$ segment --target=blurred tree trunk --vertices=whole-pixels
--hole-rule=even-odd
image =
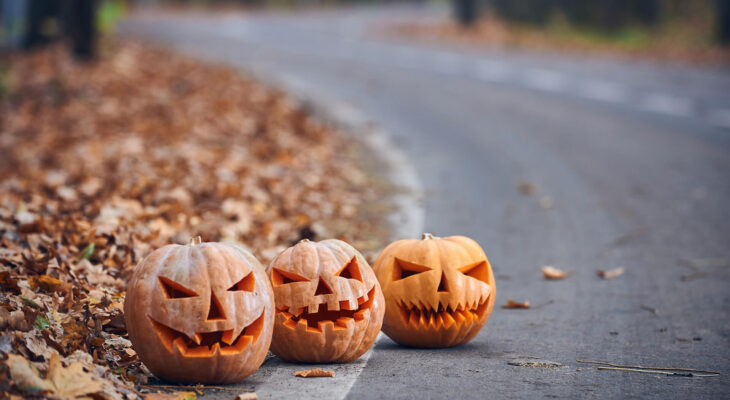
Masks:
[[[454,6],[454,13],[457,20],[462,26],[469,26],[473,25],[477,17],[478,12],[477,7],[477,0],[453,0]]]
[[[28,0],[26,4],[27,16],[25,33],[23,43],[23,48],[30,49],[49,42],[52,40],[52,33],[48,32],[50,23],[55,17],[58,23],[58,18],[59,3],[51,1],[37,0]]]
[[[721,44],[726,45],[730,45],[730,0],[716,0],[717,6],[717,23],[718,39]]]
[[[72,52],[73,56],[77,59],[84,60],[90,60],[96,57],[96,53],[97,31],[95,22],[96,8],[96,0],[65,0],[65,8],[66,33],[70,39]]]

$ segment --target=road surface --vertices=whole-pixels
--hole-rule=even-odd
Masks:
[[[337,379],[294,380],[291,371],[304,367],[271,359],[257,373],[239,385],[263,398],[490,398],[647,398],[730,398],[730,352],[730,74],[727,70],[460,48],[410,42],[381,35],[379,24],[415,15],[430,16],[433,10],[404,7],[390,7],[279,14],[135,14],[121,25],[122,34],[164,43],[194,56],[225,63],[326,96],[388,132],[413,165],[423,186],[424,230],[440,236],[464,234],[481,243],[495,270],[499,305],[510,299],[531,301],[532,310],[496,310],[479,336],[464,346],[436,351],[402,348],[383,336],[362,361],[336,367]],[[575,360],[593,360],[617,363],[698,368],[721,371],[720,377],[680,377],[598,369]],[[549,264],[574,273],[564,281],[544,281],[539,268]],[[625,267],[625,274],[613,280],[600,280],[595,270]],[[521,360],[543,360],[563,365],[541,368],[510,365]],[[520,194],[518,187],[535,190],[533,195]],[[227,399],[230,393],[212,394]]]

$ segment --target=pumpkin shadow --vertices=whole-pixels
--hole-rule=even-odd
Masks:
[[[374,351],[401,352],[430,352],[442,354],[452,354],[456,356],[460,354],[474,354],[475,352],[481,354],[490,354],[488,343],[480,341],[471,341],[467,343],[456,346],[439,348],[413,347],[399,344],[389,338],[385,337],[381,340],[377,341],[374,347]]]

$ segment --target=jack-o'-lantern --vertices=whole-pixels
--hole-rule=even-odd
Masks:
[[[347,362],[357,359],[371,347],[382,325],[385,304],[382,292],[374,273],[364,257],[350,245],[342,241],[332,239],[318,242],[304,240],[285,250],[272,261],[266,270],[274,289],[276,308],[274,335],[270,351],[283,359],[301,362]]]
[[[416,347],[448,347],[465,343],[475,337],[488,319],[493,309],[495,298],[495,284],[492,270],[484,252],[476,242],[464,236],[438,238],[425,233],[421,240],[402,240],[392,243],[384,249],[375,262],[373,268],[382,287],[386,301],[386,313],[383,325],[383,332],[392,339],[401,344]]]
[[[169,381],[192,383],[230,383],[239,381],[254,372],[263,363],[271,341],[273,328],[274,306],[273,293],[264,268],[252,254],[240,246],[223,243],[201,243],[199,236],[188,245],[168,245],[153,252],[139,263],[129,283],[124,307],[126,326],[133,346],[142,361],[156,376]]]

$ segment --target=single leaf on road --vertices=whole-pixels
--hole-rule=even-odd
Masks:
[[[557,280],[564,279],[567,275],[564,271],[559,269],[552,266],[543,266],[542,269],[543,274],[544,278],[551,280]]]
[[[604,279],[613,279],[623,274],[624,272],[624,267],[619,267],[609,270],[598,270],[597,273],[598,276]]]
[[[312,369],[296,371],[294,375],[297,377],[309,378],[312,377],[334,377],[336,372],[329,370],[325,370],[320,368],[316,368]]]
[[[502,306],[503,309],[526,309],[530,308],[530,301],[518,302],[511,299],[508,299],[507,303]]]

